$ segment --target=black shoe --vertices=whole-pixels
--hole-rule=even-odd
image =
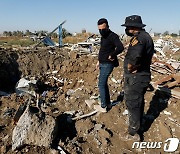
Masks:
[[[112,109],[112,104],[108,104],[106,108],[107,108],[107,112],[108,111]]]

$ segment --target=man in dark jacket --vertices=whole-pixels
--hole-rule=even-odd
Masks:
[[[130,42],[127,53],[125,57],[124,64],[124,78],[125,76],[124,84],[125,102],[128,110],[129,116],[129,124],[127,138],[132,139],[138,140],[140,139],[138,134],[139,134],[141,126],[142,118],[144,110],[144,95],[146,91],[151,79],[150,66],[152,58],[154,51],[154,46],[153,41],[149,34],[142,28],[146,26],[146,25],[142,23],[141,17],[137,15],[134,15],[126,17],[125,24],[121,25],[126,27],[125,31],[128,36],[132,37],[130,41]]]
[[[95,109],[101,112],[107,112],[111,107],[109,90],[107,82],[109,76],[113,70],[113,68],[118,66],[119,65],[117,57],[117,55],[123,51],[124,49],[124,48],[119,38],[119,36],[110,30],[109,27],[107,19],[103,18],[102,18],[98,21],[97,25],[98,24],[99,33],[101,34],[101,46],[99,52],[98,58],[98,62],[96,66],[97,70],[99,67],[100,72],[99,79],[99,85],[98,83],[100,95],[101,101],[101,106],[97,105],[94,106]]]

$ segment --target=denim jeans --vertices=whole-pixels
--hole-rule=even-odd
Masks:
[[[101,101],[101,107],[104,108],[109,104],[110,104],[110,97],[108,85],[107,83],[109,75],[110,75],[113,70],[114,66],[113,64],[105,63],[102,64],[101,62],[99,66],[100,72],[99,79],[99,83],[98,83],[100,95]]]

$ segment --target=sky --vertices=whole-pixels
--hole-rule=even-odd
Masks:
[[[115,32],[119,34],[124,33],[124,27],[120,26],[125,22],[125,17],[132,15],[139,15],[142,17],[143,23],[148,26],[145,27],[146,31],[157,32],[164,33],[162,32],[168,31],[171,33],[179,33],[180,27],[180,0],[115,0],[0,0],[0,33],[6,31],[23,30],[21,31],[29,30],[33,32],[35,31],[42,30],[52,31],[60,23],[65,20],[68,20],[63,26],[66,30],[72,33],[77,32],[81,32],[83,28],[88,32],[94,33],[98,33],[97,27],[97,23],[98,19],[102,18],[107,18],[109,22],[110,29]]]

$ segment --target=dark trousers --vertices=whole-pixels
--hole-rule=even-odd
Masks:
[[[133,76],[127,77],[125,77],[124,84],[125,102],[128,110],[129,116],[129,125],[128,130],[129,134],[134,135],[138,132],[141,126],[143,115],[145,102],[144,104],[144,95],[146,92],[149,82],[143,82],[143,77],[140,77],[140,78],[134,75]]]
[[[102,64],[101,62],[99,68],[100,69],[99,82],[98,84],[99,88],[100,95],[101,101],[101,107],[104,108],[109,104],[110,104],[110,97],[108,85],[107,83],[109,75],[110,75],[113,70],[114,66],[113,64],[105,63]]]

